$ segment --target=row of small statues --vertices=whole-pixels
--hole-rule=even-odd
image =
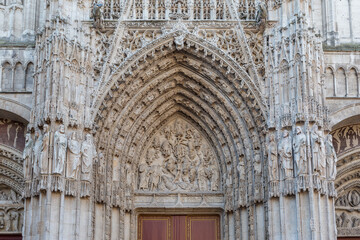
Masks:
[[[24,152],[24,159],[25,165],[24,170],[25,178],[38,177],[42,174],[46,174],[50,173],[62,175],[64,174],[64,169],[66,168],[65,174],[67,178],[74,179],[78,179],[81,166],[81,180],[85,180],[89,181],[91,177],[93,159],[96,157],[96,150],[93,142],[93,138],[91,134],[86,134],[83,142],[80,141],[76,132],[73,132],[69,138],[65,135],[65,129],[64,125],[60,125],[59,129],[54,134],[53,141],[50,138],[49,126],[45,124],[43,128],[43,133],[39,130],[35,132],[35,142],[32,138],[30,133],[27,133],[26,138],[26,142]],[[53,142],[53,156],[49,156],[50,148],[50,141]],[[52,167],[49,167],[49,159],[53,159]],[[52,168],[52,172],[48,169]]]
[[[270,172],[270,179],[275,180],[279,179],[279,164],[283,174],[282,173],[283,178],[291,178],[296,176],[309,174],[309,170],[321,177],[330,180],[334,180],[336,176],[336,165],[337,159],[335,150],[332,141],[332,137],[330,133],[324,138],[323,133],[315,123],[312,128],[309,135],[310,137],[310,154],[307,154],[307,138],[300,126],[296,127],[295,135],[291,138],[289,131],[284,130],[279,145],[276,143],[274,134],[270,134],[270,142],[268,148],[270,159],[269,158]],[[307,156],[311,156],[311,161],[309,161]]]

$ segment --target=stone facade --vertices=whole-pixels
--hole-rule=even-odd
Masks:
[[[360,31],[357,17],[360,8],[358,1],[261,0],[106,0],[102,1],[82,0],[0,0],[0,234],[21,234],[26,239],[138,239],[138,224],[141,214],[165,214],[192,213],[216,215],[220,217],[220,239],[335,239],[339,237],[360,236],[360,119]]]

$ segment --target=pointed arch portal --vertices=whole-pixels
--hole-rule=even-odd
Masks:
[[[160,208],[181,209],[200,209],[199,215],[210,212],[221,214],[243,207],[246,212],[244,216],[252,226],[257,221],[264,227],[264,208],[262,204],[264,198],[263,171],[264,162],[265,120],[266,108],[256,85],[243,68],[220,56],[220,51],[213,46],[198,45],[191,37],[185,37],[184,46],[178,46],[173,35],[170,35],[155,44],[149,44],[125,61],[100,83],[94,99],[93,112],[95,139],[100,156],[97,167],[95,179],[96,202],[105,202],[111,199],[112,206],[124,210],[122,228],[127,229],[136,224],[136,219],[139,214]],[[260,203],[254,218],[252,213],[247,213],[246,205]],[[129,231],[132,240],[136,238],[136,229]],[[225,215],[221,218],[228,224],[231,218]],[[107,210],[95,209],[95,215]]]

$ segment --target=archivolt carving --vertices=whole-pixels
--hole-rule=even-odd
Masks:
[[[159,58],[175,51],[174,42],[174,37],[180,33],[177,31],[168,34],[147,44],[130,56],[120,57],[116,57],[121,64],[112,66],[114,70],[106,79],[103,76],[95,95],[98,96],[95,100],[93,104],[94,109],[99,109],[102,101],[107,98],[106,95],[111,91],[110,88],[117,88],[119,81],[122,81],[132,75],[136,72],[141,71],[142,65],[153,58]],[[185,38],[184,40],[186,52],[194,51],[198,55],[202,54],[211,62],[219,62],[212,66],[215,67],[219,66],[218,70],[230,79],[236,79],[240,80],[240,88],[237,88],[238,92],[241,88],[248,89],[246,94],[243,96],[246,98],[250,98],[254,108],[263,115],[266,112],[265,101],[257,87],[256,83],[252,80],[247,72],[227,54],[223,51],[206,41],[189,32],[185,32]],[[124,51],[121,52],[126,54]]]
[[[181,116],[184,120],[196,129],[200,129],[208,142],[208,146],[212,146],[213,154],[212,158],[216,159],[218,171],[222,173],[229,173],[225,176],[204,174],[207,186],[206,191],[215,192],[216,185],[211,186],[210,179],[214,182],[218,177],[218,190],[223,190],[224,177],[228,178],[231,183],[226,189],[227,201],[227,209],[232,212],[234,201],[235,191],[240,185],[237,174],[231,169],[238,169],[244,182],[243,186],[252,185],[256,182],[256,188],[246,187],[241,188],[241,199],[235,198],[242,203],[235,206],[245,206],[249,198],[261,202],[263,197],[262,163],[263,136],[259,131],[264,124],[255,99],[251,97],[251,92],[243,82],[238,81],[232,73],[228,75],[231,79],[226,77],[226,70],[207,63],[212,60],[206,57],[200,59],[189,52],[164,51],[145,61],[141,61],[136,69],[134,68],[130,75],[123,75],[124,81],[120,75],[100,107],[95,120],[96,135],[95,140],[100,151],[107,157],[107,181],[100,173],[96,178],[97,184],[102,185],[96,190],[98,195],[107,186],[112,185],[111,189],[123,189],[124,195],[118,196],[119,190],[112,196],[114,203],[119,204],[116,199],[126,202],[126,209],[132,201],[132,193],[138,188],[143,192],[173,189],[177,191],[188,188],[200,189],[199,184],[184,184],[180,181],[175,183],[176,174],[167,186],[159,186],[163,179],[163,169],[169,171],[162,155],[160,146],[159,151],[150,150],[155,148],[147,146],[158,136],[164,136],[159,129],[163,129],[170,119]],[[166,165],[157,172],[150,167],[153,161],[158,165]],[[158,163],[154,160],[147,163],[147,158],[163,159]],[[238,164],[239,154],[242,154],[242,162]],[[216,166],[210,164],[205,169],[209,169]],[[99,196],[95,198],[102,202],[103,197]],[[253,172],[256,177],[247,176]],[[197,173],[199,176],[199,166],[197,166]],[[256,150],[254,157],[252,148]],[[154,180],[149,181],[152,174]],[[140,177],[138,182],[134,176]],[[134,186],[135,181],[138,185]]]
[[[192,125],[179,118],[167,124],[154,136],[150,145],[145,152],[140,162],[138,169],[138,189],[145,191],[174,191],[178,190],[193,191],[219,191],[219,185],[220,175],[217,160],[213,151],[210,147],[208,142],[204,138]]]

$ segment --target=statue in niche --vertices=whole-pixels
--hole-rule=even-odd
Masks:
[[[267,9],[265,3],[261,1],[257,1],[256,6],[256,14],[255,19],[258,24],[260,24],[264,22],[266,22],[267,16],[268,14]]]
[[[149,172],[151,164],[154,160],[155,154],[155,149],[152,148],[148,150],[147,155],[146,163],[143,163],[139,165],[139,180],[140,178],[139,189],[142,190],[146,190],[149,188],[149,184],[150,172]]]
[[[328,179],[331,180],[335,180],[336,174],[337,173],[336,168],[337,157],[336,154],[335,149],[332,142],[332,135],[330,134],[328,134],[326,138],[326,158],[328,174]]]
[[[239,177],[240,181],[246,181],[245,169],[244,156],[242,153],[239,158],[239,162],[237,168],[237,169],[239,173]]]
[[[224,172],[223,178],[225,182],[225,211],[232,211],[233,209],[233,190],[232,185],[233,187],[232,178],[232,169],[231,165],[227,165],[227,170],[225,174]]]
[[[60,125],[59,130],[55,132],[54,137],[54,169],[53,173],[58,174],[63,174],[64,166],[66,160],[67,146],[67,138],[65,134],[65,129],[64,125]]]
[[[97,2],[95,2],[93,6],[91,17],[94,21],[93,26],[98,29],[100,29],[100,30],[104,28],[104,21],[103,6],[103,2],[99,1]]]
[[[297,175],[302,175],[307,173],[307,169],[306,152],[306,137],[302,130],[300,126],[296,126],[296,133],[295,138],[293,143],[294,153],[294,160],[296,165],[296,169]]]
[[[275,136],[274,134],[270,134],[269,141],[268,151],[269,157],[270,175],[270,179],[273,180],[277,180],[278,178],[278,152],[277,145],[275,141]]]
[[[25,179],[27,179],[31,178],[32,170],[32,165],[33,157],[32,159],[33,153],[32,155],[33,141],[31,135],[32,134],[28,132],[26,135],[25,140],[25,147],[23,152],[24,166],[24,175]]]
[[[44,133],[42,138],[41,157],[41,174],[47,174],[48,172],[48,166],[49,160],[48,156],[50,140],[49,126],[46,123],[43,127],[44,131],[43,129]]]
[[[10,219],[12,227],[12,231],[16,231],[20,230],[18,228],[19,217],[19,213],[15,211],[12,211],[10,214]]]
[[[105,175],[106,170],[105,157],[103,153],[101,151],[98,155],[98,162],[99,166],[98,167],[98,171],[99,175]]]
[[[42,136],[39,129],[35,133],[35,138],[34,151],[33,164],[32,162],[33,170],[33,177],[37,178],[40,174],[41,155],[42,145]]]
[[[280,163],[284,173],[284,179],[293,177],[293,172],[292,153],[292,147],[291,140],[289,134],[290,133],[286,130],[284,130],[283,134],[283,138],[281,142],[279,147]]]
[[[261,159],[260,153],[257,151],[254,155],[254,171],[256,176],[261,176],[262,172]]]
[[[314,173],[318,173],[321,176],[325,176],[326,161],[325,146],[321,131],[319,131],[318,127],[315,123],[311,131],[311,138],[312,156],[312,160]]]
[[[126,191],[127,196],[131,195],[130,194],[133,190],[134,189],[133,184],[133,176],[132,163],[130,158],[128,158],[125,164],[125,175]]]
[[[95,147],[93,143],[93,139],[91,134],[86,134],[85,136],[85,140],[82,144],[81,149],[82,160],[81,169],[81,180],[89,181],[91,180],[92,164],[94,159],[96,155],[96,152]]]
[[[10,212],[6,213],[5,212],[4,219],[5,230],[9,232],[11,228],[11,224],[10,213],[8,213]]]
[[[68,142],[69,154],[67,171],[67,177],[73,179],[77,179],[79,174],[79,170],[81,162],[81,145],[77,137],[76,131],[71,134],[70,140],[69,138]]]

